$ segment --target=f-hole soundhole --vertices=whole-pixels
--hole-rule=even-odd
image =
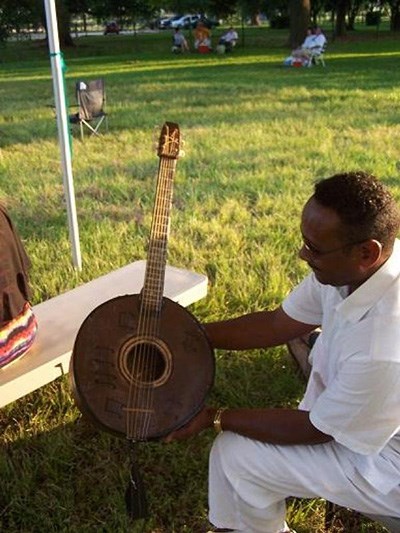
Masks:
[[[171,371],[171,358],[165,344],[158,340],[145,341],[134,339],[125,344],[122,353],[122,371],[128,381],[133,382],[137,385],[142,387],[155,386],[159,386],[167,381]]]

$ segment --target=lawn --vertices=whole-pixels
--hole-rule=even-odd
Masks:
[[[189,308],[201,321],[221,319],[248,311],[275,307],[308,270],[297,257],[300,240],[298,215],[316,180],[341,171],[363,169],[380,177],[400,200],[399,167],[400,39],[391,33],[358,30],[344,40],[329,39],[325,68],[283,68],[283,59],[288,53],[286,32],[261,28],[245,29],[239,45],[232,55],[172,55],[169,32],[128,36],[82,37],[73,49],[65,50],[66,86],[70,104],[74,103],[74,87],[77,79],[105,78],[110,131],[101,137],[79,140],[78,132],[73,132],[73,171],[83,263],[82,272],[72,267],[56,125],[50,106],[53,102],[49,56],[43,41],[10,43],[0,51],[0,198],[8,207],[32,258],[31,278],[35,304],[137,259],[145,259],[153,205],[158,158],[154,149],[154,128],[168,120],[178,123],[185,140],[185,156],[177,161],[168,263],[209,275],[209,296]],[[151,510],[147,524],[130,524],[124,509],[124,492],[129,473],[129,453],[125,441],[100,432],[82,418],[71,397],[67,376],[1,409],[0,504],[0,530],[10,532],[108,532],[200,533],[207,516],[207,457],[213,437],[210,431],[186,443],[166,445],[158,442],[140,445],[139,456]],[[239,353],[217,352],[217,378],[208,402],[217,405],[240,406],[297,406],[304,387],[284,347],[268,350]],[[322,502],[290,502],[291,525],[300,533],[322,532]],[[383,531],[365,521],[360,531]]]

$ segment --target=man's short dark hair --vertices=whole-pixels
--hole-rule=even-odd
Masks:
[[[361,171],[338,174],[318,182],[315,186],[314,199],[321,205],[335,211],[341,220],[343,225],[342,235],[345,242],[359,242],[370,239],[375,239],[388,249],[391,249],[400,228],[400,211],[398,205],[389,191],[377,178]]]

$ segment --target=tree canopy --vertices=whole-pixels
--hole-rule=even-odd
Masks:
[[[267,0],[92,0],[55,0],[58,18],[60,41],[62,46],[74,45],[71,35],[71,21],[74,16],[79,16],[84,20],[90,17],[101,23],[112,18],[125,25],[130,24],[134,25],[140,20],[149,20],[165,12],[186,13],[194,12],[227,20],[235,16],[257,26],[260,22],[260,15],[265,14],[273,27],[290,27],[289,43],[293,46],[299,44],[304,38],[307,27],[316,23],[321,15],[329,12],[334,23],[334,32],[336,36],[341,36],[354,27],[354,21],[358,13],[362,10],[368,14],[372,23],[379,24],[381,12],[386,9],[390,15],[390,26],[392,31],[400,31],[400,0]],[[11,32],[20,32],[28,28],[46,27],[43,0],[0,0],[0,39],[6,39]]]

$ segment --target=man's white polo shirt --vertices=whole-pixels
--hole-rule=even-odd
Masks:
[[[392,256],[375,274],[349,296],[347,288],[319,284],[314,274],[309,275],[284,301],[283,309],[290,317],[307,324],[321,325],[322,332],[310,354],[312,370],[305,395],[298,408],[310,411],[310,421],[321,431],[332,436],[342,449],[349,462],[349,476],[354,468],[377,489],[386,494],[399,483],[400,477],[400,241],[396,241]]]

